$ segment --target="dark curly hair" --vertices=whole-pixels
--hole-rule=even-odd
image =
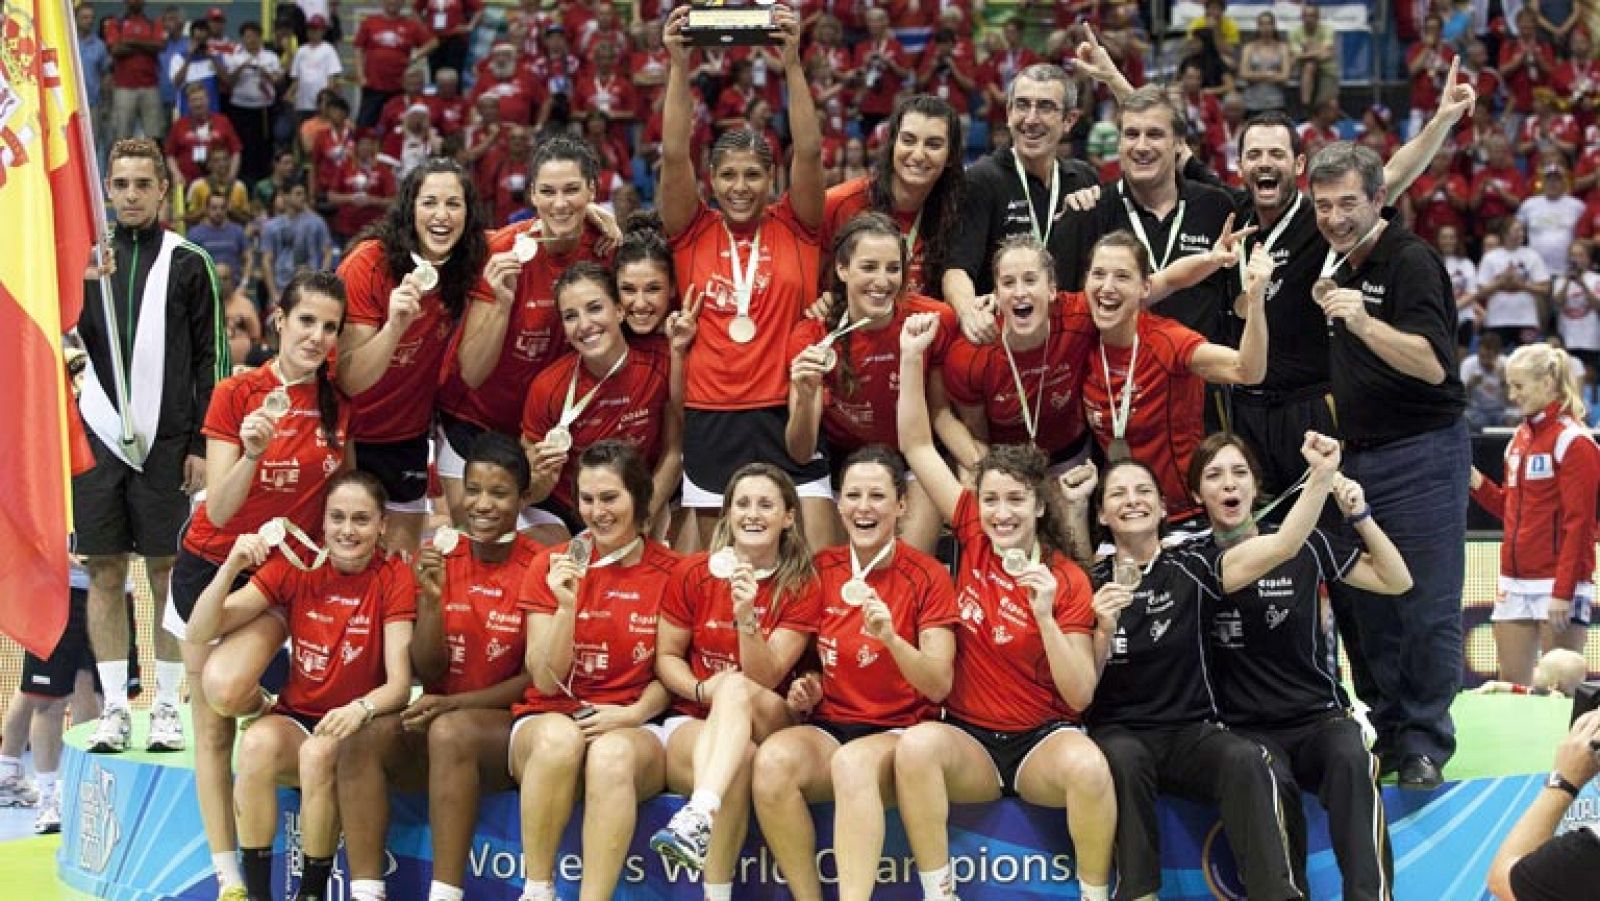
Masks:
[[[365,240],[378,240],[385,251],[385,262],[391,278],[397,283],[415,267],[411,254],[419,252],[415,206],[422,185],[428,176],[436,174],[454,175],[460,183],[466,208],[466,216],[462,234],[445,263],[439,267],[439,290],[441,301],[451,320],[458,322],[464,314],[468,292],[478,281],[488,256],[488,244],[485,232],[490,222],[480,201],[475,183],[469,172],[456,160],[434,156],[410,172],[401,185],[398,196],[385,215],[362,231],[349,244],[353,248]]]
[[[1013,478],[1033,491],[1044,512],[1039,520],[1036,532],[1039,541],[1046,550],[1042,562],[1050,564],[1050,553],[1057,553],[1070,559],[1071,555],[1065,524],[1061,519],[1058,486],[1049,473],[1049,459],[1040,449],[1032,445],[994,445],[977,464],[973,485],[981,492],[985,477],[991,473],[999,473]]]

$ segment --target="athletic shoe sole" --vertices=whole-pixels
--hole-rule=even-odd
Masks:
[[[697,872],[703,869],[704,859],[696,856],[680,842],[677,835],[669,829],[663,828],[655,833],[651,838],[649,844],[664,860],[690,869]]]

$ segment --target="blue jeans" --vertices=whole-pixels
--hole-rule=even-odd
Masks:
[[[1461,606],[1465,561],[1466,508],[1471,455],[1467,424],[1461,420],[1448,427],[1349,455],[1343,470],[1363,486],[1375,520],[1398,548],[1410,571],[1414,587],[1400,596],[1375,595],[1338,582],[1330,589],[1352,664],[1358,696],[1369,705],[1377,740],[1374,751],[1396,762],[1407,755],[1426,754],[1442,766],[1455,751],[1455,737],[1449,707],[1460,686],[1463,657]]]

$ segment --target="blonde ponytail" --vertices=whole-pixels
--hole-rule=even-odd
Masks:
[[[1510,355],[1507,364],[1535,377],[1547,376],[1552,379],[1561,411],[1581,423],[1586,421],[1587,408],[1582,398],[1580,383],[1572,368],[1572,357],[1562,349],[1540,342],[1519,347]]]

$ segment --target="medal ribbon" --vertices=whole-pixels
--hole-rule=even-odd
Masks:
[[[871,560],[865,567],[861,566],[853,544],[849,546],[853,580],[865,581],[865,577],[891,554],[894,548],[895,542],[892,538]]]
[[[1220,531],[1213,531],[1214,538],[1219,544],[1229,542],[1243,534],[1256,525],[1287,499],[1302,489],[1306,483],[1311,472],[1307,468],[1294,483],[1277,497],[1250,516],[1247,521],[1233,528]]]
[[[759,227],[751,242],[748,260],[741,264],[736,240],[731,230],[724,226],[729,242],[729,253],[731,268],[731,276],[735,287],[736,318],[748,318],[752,299],[756,268],[759,260],[761,232]]]
[[[1130,413],[1139,344],[1139,339],[1136,332],[1122,390],[1120,400],[1116,401],[1110,400],[1114,395],[1109,365],[1103,342],[1099,346],[1103,372],[1108,394],[1108,408],[1111,415],[1113,436],[1114,440],[1125,440],[1126,431]]]
[[[628,351],[625,347],[623,352],[605,375],[601,377],[591,389],[579,400],[574,404],[579,375],[583,367],[582,360],[577,362],[567,390],[561,414],[556,428],[567,429],[593,400],[605,382],[622,368],[628,357]]]
[[[1272,252],[1278,240],[1288,225],[1294,218],[1300,207],[1304,196],[1297,192],[1294,202],[1267,236],[1264,241],[1258,242],[1257,246],[1263,247],[1268,254]],[[1244,252],[1239,255],[1237,265],[1242,271],[1246,264],[1251,249],[1250,244],[1250,235],[1244,239]]]
[[[863,317],[852,322],[849,318],[848,311],[843,316],[841,325],[829,332],[819,341],[817,346],[825,348],[831,347],[836,341],[852,332],[869,324],[874,320],[870,317]]]
[[[1025,428],[1032,442],[1036,444],[1038,425],[1042,415],[1042,406],[1045,393],[1045,383],[1049,368],[1047,359],[1041,367],[1038,395],[1034,408],[1030,411],[1028,399],[1022,378],[1004,331],[1002,331],[1001,340],[1018,395]],[[1046,343],[1042,347],[1048,352],[1049,327],[1047,319]]]
[[[312,571],[318,569],[325,563],[328,556],[328,550],[319,546],[302,530],[293,521],[281,516],[278,520],[284,527],[287,537],[278,547],[293,566],[302,571]],[[308,566],[290,545],[289,538],[299,541],[307,548],[315,552],[315,556]]]
[[[1053,164],[1046,224],[1042,232],[1032,201],[1027,175],[1022,165],[1019,155],[1013,150],[1013,159],[1014,167],[1024,192],[1034,238],[1042,244],[1047,244],[1054,224],[1060,189],[1060,164],[1058,160],[1052,160]]]
[[[1125,182],[1119,182],[1118,187],[1129,220],[1136,237],[1147,251],[1153,271],[1164,269],[1169,263],[1186,214],[1186,199],[1179,202],[1176,216],[1169,229],[1169,233],[1164,255],[1157,259],[1143,224],[1142,219],[1130,198],[1126,196]]]

